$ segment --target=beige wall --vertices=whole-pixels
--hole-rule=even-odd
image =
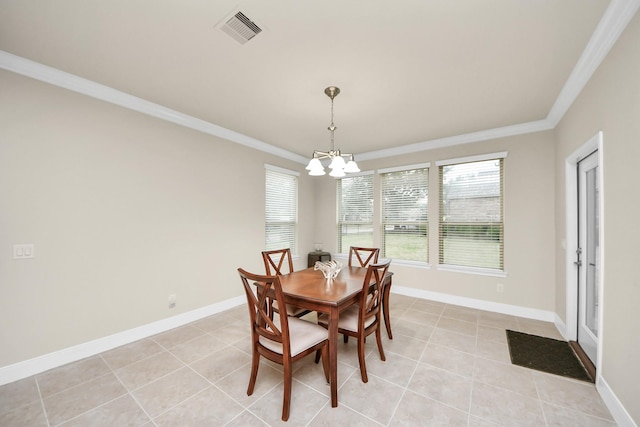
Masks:
[[[5,366],[242,295],[237,266],[260,272],[264,270],[259,253],[264,247],[264,163],[302,171],[301,165],[5,71],[0,71],[0,244],[3,254],[0,258],[0,314],[0,366]],[[314,218],[314,181],[302,173],[300,180],[300,218]],[[10,257],[13,243],[35,243],[35,259],[15,261]],[[300,251],[304,255],[313,248],[313,222],[301,222]],[[177,294],[177,306],[170,310],[167,306],[168,294]],[[304,256],[296,267],[307,266]]]
[[[640,350],[640,318],[638,307],[640,300],[640,272],[637,267],[640,256],[640,227],[636,224],[640,214],[640,194],[637,175],[640,149],[640,15],[636,15],[557,128],[556,173],[556,189],[564,188],[564,159],[599,131],[603,131],[604,161],[602,168],[604,192],[604,268],[602,376],[637,424],[640,424],[640,366],[637,361]],[[556,296],[557,300],[556,311],[565,317],[565,285],[564,252],[560,250],[565,231],[564,190],[556,200],[557,248]]]
[[[554,292],[554,151],[552,131],[538,133],[427,151],[414,154],[358,163],[363,171],[427,162],[431,162],[429,181],[430,255],[431,269],[426,269],[392,264],[394,273],[394,284],[411,288],[542,310],[553,311],[555,307]],[[505,162],[505,268],[508,276],[503,278],[445,271],[436,269],[438,257],[438,172],[435,162],[440,160],[499,152],[508,152]],[[325,179],[319,184],[318,203],[318,231],[332,252],[336,250],[335,234],[336,226],[336,185],[334,180]],[[497,293],[497,283],[504,284],[504,293]],[[380,241],[379,230],[374,236],[376,247]],[[379,207],[379,192],[376,192],[374,204]]]

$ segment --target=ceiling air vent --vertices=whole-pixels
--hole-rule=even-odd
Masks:
[[[263,30],[262,29],[241,12],[238,12],[222,23],[220,28],[234,39],[241,44],[244,44],[250,40]]]

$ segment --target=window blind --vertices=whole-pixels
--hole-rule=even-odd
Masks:
[[[338,232],[338,253],[344,253],[348,252],[350,246],[373,247],[373,173],[365,173],[359,175],[342,178],[337,180]]]
[[[266,168],[265,191],[265,246],[266,250],[271,250],[285,248],[290,248],[292,255],[297,254],[297,214],[298,192],[298,179],[297,175],[278,168]]]
[[[503,180],[504,158],[496,158],[439,165],[440,196],[439,223],[439,264],[446,265],[471,267],[500,270],[504,270]]]
[[[417,261],[428,262],[428,167],[389,172],[380,174],[382,212],[381,216],[382,256],[390,258]]]

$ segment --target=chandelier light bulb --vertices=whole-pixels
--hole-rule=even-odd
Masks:
[[[344,169],[340,168],[333,168],[329,175],[335,178],[340,178],[345,176],[345,173]]]
[[[324,168],[321,163],[319,159],[315,157],[311,159],[306,167],[306,170],[313,171],[320,170],[324,170]]]
[[[346,165],[345,161],[344,160],[340,155],[335,155],[337,156],[333,157],[332,161],[329,166],[330,169],[344,169]]]
[[[356,173],[361,171],[354,160],[350,160],[346,165],[343,170],[347,173]]]

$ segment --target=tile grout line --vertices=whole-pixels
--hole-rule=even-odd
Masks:
[[[430,342],[434,332],[441,317],[444,310],[444,307],[438,316],[438,320],[432,329],[431,334],[429,334],[429,339],[425,343],[424,349],[422,351],[416,362],[417,362],[407,382],[407,385],[403,389],[403,391],[392,413],[390,420],[387,424],[387,427],[394,418],[402,400],[406,394],[409,389],[409,386],[418,368]],[[414,305],[412,304],[409,308]]]
[[[40,400],[41,407],[44,415],[47,426],[47,427],[51,427],[51,425],[49,421],[49,417],[47,411],[46,412],[46,407],[44,403],[44,398],[40,389],[40,385],[39,383],[36,375],[34,375],[34,380],[36,384],[37,389]]]
[[[115,369],[112,368],[103,356],[103,353],[100,353],[99,355],[112,372],[115,377],[120,383],[126,391],[127,393],[133,400],[153,424],[155,427],[156,425],[151,416],[144,407],[138,400],[132,392],[123,382],[120,377],[117,373]],[[153,355],[159,354],[159,352]],[[132,363],[126,366],[134,364]],[[140,359],[145,360],[146,358]],[[135,361],[137,362],[133,362],[136,363],[139,361]]]
[[[471,389],[469,399],[469,408],[467,416],[467,425],[469,426],[471,423],[472,411],[473,397],[475,386],[475,374],[477,361],[477,357],[478,343],[480,338],[479,333],[480,324],[479,313],[476,324],[476,333],[475,350],[473,360],[473,367],[471,373]]]

